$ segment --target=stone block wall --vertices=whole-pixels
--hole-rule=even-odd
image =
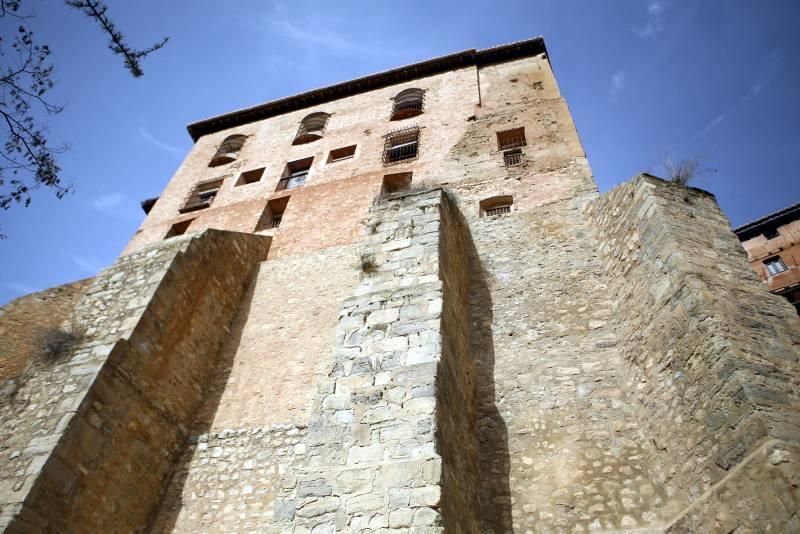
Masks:
[[[96,277],[72,314],[86,326],[85,335],[71,353],[33,376],[10,402],[0,408],[0,427],[16,430],[0,444],[4,457],[0,465],[0,526],[10,532],[55,531],[64,532],[133,530],[145,528],[187,436],[187,425],[197,408],[215,364],[222,339],[254,266],[266,256],[269,238],[213,231],[173,240],[121,259]]]
[[[601,260],[609,276],[609,294],[613,296],[613,309],[628,374],[626,394],[640,406],[640,443],[645,446],[653,483],[665,492],[667,517],[675,517],[726,478],[750,454],[771,438],[795,442],[800,438],[800,399],[796,390],[800,375],[800,320],[783,298],[769,294],[748,266],[745,253],[712,196],[701,191],[682,188],[644,174],[606,194],[587,207]],[[751,500],[764,489],[753,484]]]
[[[464,239],[464,232],[440,190],[391,199],[373,207],[364,248],[363,281],[342,306],[330,373],[319,382],[317,399],[307,433],[306,465],[283,480],[284,487],[274,503],[275,525],[298,531],[328,532],[391,529],[398,531],[437,532],[447,527],[459,532],[478,532],[476,444],[474,433],[474,381],[467,337],[467,265],[464,253],[449,248]],[[444,304],[445,295],[452,296],[452,303]],[[445,330],[445,325],[454,327],[452,333]]]
[[[83,292],[89,285],[91,279],[84,279],[20,297],[0,307],[0,390],[4,382],[20,375],[35,359],[38,347],[37,342],[46,330],[60,327],[68,319],[71,312]],[[17,385],[9,383],[8,387],[16,389]]]

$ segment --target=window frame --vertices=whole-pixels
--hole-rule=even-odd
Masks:
[[[416,159],[419,158],[421,130],[418,126],[413,126],[393,131],[384,135],[384,146],[382,155],[382,159],[384,166],[392,165]],[[415,147],[412,153],[403,154],[403,148],[413,146]],[[399,156],[391,156],[392,152],[396,152],[400,151]],[[394,139],[399,139],[403,141],[393,145]],[[408,140],[404,140],[407,136]]]
[[[767,272],[768,276],[775,276],[784,272],[789,271],[787,267],[781,256],[777,255],[763,260],[764,267]],[[774,269],[773,266],[777,266],[779,268]]]

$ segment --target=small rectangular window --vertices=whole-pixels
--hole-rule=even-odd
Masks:
[[[418,154],[419,135],[420,131],[418,127],[413,127],[386,134],[383,156],[383,161],[385,165],[392,164],[397,162],[416,158]]]
[[[187,196],[184,201],[183,205],[178,211],[184,213],[207,208],[211,205],[219,192],[224,179],[214,179],[198,183]]]
[[[398,173],[385,175],[383,179],[382,194],[385,195],[390,195],[409,190],[412,180],[412,172],[405,172],[403,173]]]
[[[525,136],[524,127],[498,132],[497,131],[498,150],[508,150],[527,145]]]
[[[288,195],[280,198],[274,199],[268,202],[256,226],[255,230],[256,232],[270,229],[277,228],[281,225],[282,219],[290,198]]]
[[[779,256],[777,256],[764,260],[764,265],[769,275],[773,276],[783,272],[787,271],[787,268],[783,261]]]
[[[770,228],[764,231],[764,235],[768,240],[771,239],[777,238],[779,236],[779,232],[777,228]]]
[[[176,223],[171,226],[170,229],[166,235],[165,239],[185,234],[191,224],[195,219],[193,218]]]
[[[276,191],[287,190],[293,189],[304,185],[310,170],[314,157],[310,157],[288,163],[282,177],[279,181]]]
[[[523,160],[523,154],[521,149],[516,149],[503,152],[505,166],[508,167],[514,166],[521,165]]]
[[[256,169],[244,172],[241,174],[235,185],[238,186],[254,183],[260,181],[262,177],[265,170],[264,168]]]
[[[331,150],[329,154],[328,163],[335,162],[351,158],[353,158],[356,150],[356,145],[349,146],[333,150]]]
[[[511,213],[513,204],[513,197],[510,195],[499,196],[493,197],[480,201],[479,206],[481,216],[486,217],[502,215]]]

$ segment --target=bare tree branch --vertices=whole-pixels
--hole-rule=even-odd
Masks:
[[[140,77],[144,74],[140,64],[140,60],[155,51],[161,48],[168,42],[169,38],[165,37],[157,43],[143,50],[136,50],[127,45],[123,36],[106,14],[108,7],[99,0],[66,0],[66,4],[78,10],[90,18],[95,19],[109,38],[108,48],[115,54],[123,56],[125,65],[134,77]]]

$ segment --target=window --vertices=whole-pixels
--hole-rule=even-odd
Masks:
[[[497,216],[512,213],[513,197],[509,195],[503,195],[489,198],[480,202],[479,206],[480,210],[480,216],[485,217]]]
[[[382,192],[383,195],[390,195],[407,191],[410,187],[412,180],[412,172],[406,172],[404,173],[398,173],[385,175],[383,179]]]
[[[328,119],[330,115],[322,112],[317,112],[307,116],[302,120],[298,131],[292,144],[296,145],[308,143],[320,139],[323,135]]]
[[[771,258],[764,260],[764,265],[769,275],[773,276],[783,272],[787,271],[787,267],[779,256],[776,256]]]
[[[503,152],[505,166],[507,167],[516,166],[522,164],[523,158],[523,154],[520,148]]]
[[[351,158],[353,158],[356,150],[356,145],[349,146],[333,150],[331,150],[329,154],[328,163],[335,162]]]
[[[313,157],[303,159],[288,163],[283,175],[279,181],[276,190],[277,191],[293,189],[301,186],[305,184],[313,159]]]
[[[265,168],[259,168],[242,173],[234,186],[239,186],[254,183],[260,181],[263,175]]]
[[[777,228],[770,228],[766,230],[763,233],[767,240],[776,238],[779,236],[779,232]]]
[[[385,142],[383,156],[384,165],[392,164],[397,162],[416,158],[418,154],[419,127],[413,127],[389,133],[385,137]]]
[[[193,218],[173,224],[168,232],[165,237],[165,239],[185,234],[191,224],[195,219]]]
[[[209,165],[210,167],[214,167],[232,162],[238,159],[241,150],[247,138],[247,135],[231,135],[224,140],[217,150]]]
[[[255,231],[260,231],[277,228],[281,225],[282,218],[290,198],[289,196],[279,198],[269,201],[266,206],[259,221],[256,226]]]
[[[185,213],[207,208],[212,204],[218,193],[223,183],[223,179],[213,179],[196,184],[184,201],[183,206],[178,210],[182,213]]]
[[[411,88],[400,92],[394,97],[392,110],[390,120],[395,121],[413,117],[423,113],[424,91],[416,88]]]
[[[515,128],[515,129],[497,132],[498,150],[507,150],[516,148],[527,145],[525,137],[524,128]]]

